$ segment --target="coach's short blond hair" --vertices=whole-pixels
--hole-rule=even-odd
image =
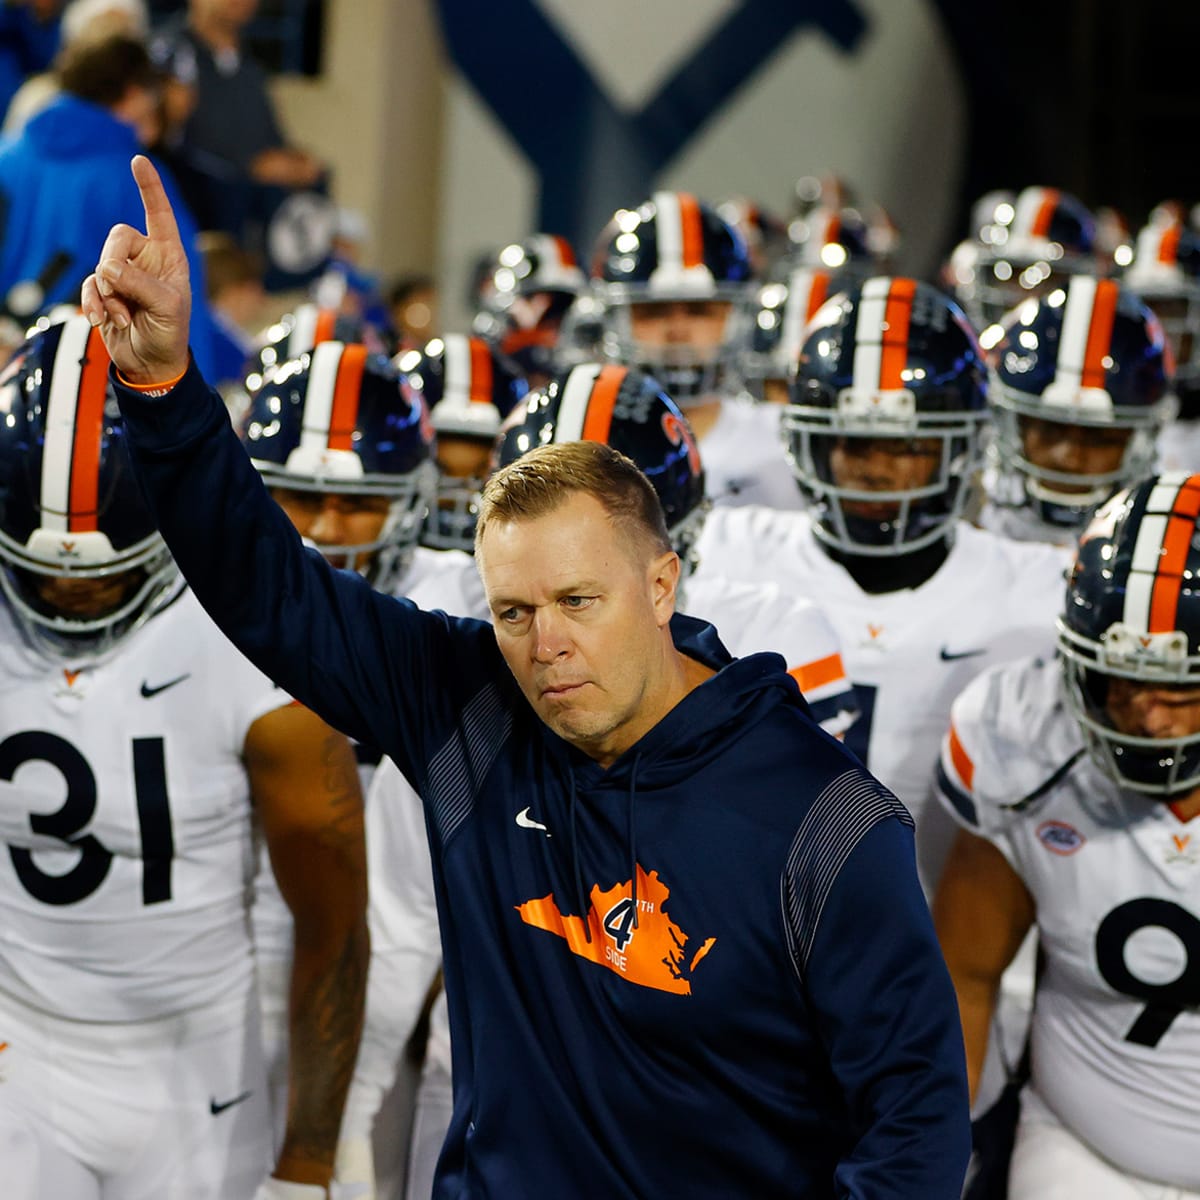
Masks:
[[[552,512],[575,493],[592,495],[603,507],[614,524],[655,555],[671,552],[672,548],[662,507],[651,483],[632,460],[602,442],[582,441],[538,447],[492,475],[482,491],[475,536],[477,552],[489,523],[536,519]]]

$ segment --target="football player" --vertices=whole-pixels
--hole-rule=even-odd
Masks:
[[[1200,232],[1177,219],[1153,220],[1138,234],[1134,259],[1122,282],[1151,308],[1161,320],[1174,357],[1174,393],[1178,406],[1175,418],[1166,425],[1159,441],[1160,463],[1164,470],[1200,470]]]
[[[1114,498],[1099,511],[1081,538],[1058,625],[1058,661],[1048,656],[1006,663],[984,673],[956,700],[938,771],[939,792],[947,810],[961,826],[936,897],[933,914],[959,996],[972,1090],[978,1087],[998,980],[1028,928],[1036,925],[1043,957],[1033,1012],[1029,1080],[1023,1091],[1008,1193],[1023,1200],[1128,1200],[1200,1196],[1200,1173],[1195,1148],[1200,1132],[1200,990],[1200,845],[1194,829],[1200,808],[1200,616],[1195,580],[1200,570],[1200,477],[1180,473],[1149,478]]]
[[[1010,199],[1004,192],[990,193],[975,205],[972,216],[973,236],[954,250],[946,269],[953,292],[978,331],[983,331],[1022,301],[1063,287],[1067,278],[1076,274],[1099,275],[1106,272],[1096,248],[1096,223],[1094,215],[1074,196],[1053,187],[1029,186]]]
[[[548,383],[558,370],[557,344],[564,317],[588,284],[568,242],[558,235],[538,234],[503,247],[484,271],[479,290],[480,310],[473,323],[473,330],[488,340],[498,351],[513,361],[533,387]]]
[[[142,500],[108,379],[109,355],[85,317],[73,317],[34,336],[9,368],[0,391],[0,780],[0,829],[8,852],[0,858],[0,1139],[5,1195],[25,1200],[176,1196],[212,1199],[325,1196],[362,1018],[368,950],[361,794],[349,742],[277,689],[230,646],[183,584]],[[272,1148],[246,901],[257,824],[296,932],[297,950],[288,979],[293,1058],[285,1126],[277,1152]]]
[[[422,351],[405,351],[396,360],[404,385],[423,403],[436,438],[434,449],[438,472],[437,496],[430,508],[421,543],[432,549],[456,549],[473,555],[478,495],[488,474],[493,445],[502,421],[529,391],[528,383],[512,362],[483,337],[451,334],[430,341]]]
[[[700,540],[700,581],[710,572],[753,583],[767,581],[820,604],[834,625],[863,711],[845,740],[914,812],[921,879],[930,893],[953,831],[928,799],[929,779],[952,700],[972,676],[989,663],[1050,647],[1049,626],[1057,607],[1066,555],[1052,547],[1012,542],[968,525],[963,516],[981,460],[980,437],[986,417],[986,371],[975,335],[957,305],[928,285],[900,277],[876,277],[834,298],[817,313],[808,330],[784,419],[796,480],[809,505],[808,512],[784,512],[758,507],[713,511]]]
[[[593,288],[604,306],[602,352],[609,361],[635,367],[654,376],[685,411],[704,452],[708,493],[715,504],[759,503],[796,509],[801,501],[790,479],[780,437],[778,408],[756,406],[736,397],[736,356],[742,341],[736,322],[753,275],[745,243],[737,230],[691,194],[663,191],[635,210],[619,210],[600,236],[592,265]]]
[[[1168,393],[1170,360],[1162,327],[1148,307],[1115,281],[1075,275],[1060,288],[1021,304],[981,337],[991,364],[990,394],[995,432],[985,483],[987,499],[979,518],[982,526],[1016,539],[1071,546],[1092,512],[1116,491],[1147,475],[1154,467],[1157,441],[1174,405]]]

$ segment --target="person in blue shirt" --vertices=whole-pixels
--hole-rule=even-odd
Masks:
[[[78,299],[81,283],[91,269],[112,225],[140,220],[141,210],[137,189],[128,173],[128,161],[153,139],[157,126],[159,76],[141,43],[123,35],[97,42],[79,43],[63,52],[59,72],[63,93],[32,119],[18,137],[0,146],[0,306],[20,320],[29,320],[49,305]],[[201,297],[191,313],[191,345],[199,363],[206,372],[213,368],[211,316],[203,297],[203,264],[196,245],[197,230],[168,177],[164,182],[176,210],[192,276]]]
[[[494,624],[417,609],[309,552],[270,498],[187,351],[188,274],[168,200],[147,160],[135,160],[148,231],[115,228],[83,293],[84,310],[109,345],[137,471],[164,537],[201,601],[244,654],[339,729],[384,747],[425,802],[441,930],[453,1050],[454,1113],[435,1183],[436,1197],[827,1197],[832,1200],[958,1200],[970,1145],[962,1040],[956,1005],[915,872],[911,818],[898,801],[814,721],[779,655],[731,659],[711,626],[673,612],[679,567],[653,487],[628,459],[595,441],[536,448],[491,478],[481,504],[475,554]],[[318,437],[310,429],[293,453],[341,470],[344,423],[331,414]]]

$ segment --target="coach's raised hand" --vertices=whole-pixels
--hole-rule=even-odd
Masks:
[[[175,219],[159,176],[148,158],[138,155],[131,164],[145,212],[146,234],[125,225],[114,226],[106,239],[96,270],[83,283],[81,307],[94,326],[99,326],[113,362],[126,380],[139,386],[174,382],[188,367],[188,335],[191,301],[188,264]]]

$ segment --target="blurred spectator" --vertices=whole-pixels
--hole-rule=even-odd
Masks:
[[[155,138],[159,125],[159,76],[141,42],[118,36],[101,42],[84,41],[64,51],[58,70],[62,93],[30,121],[20,136],[0,148],[0,208],[5,218],[0,248],[0,297],[3,307],[17,317],[27,319],[51,303],[77,299],[82,280],[93,270],[111,226],[122,222],[141,227],[145,219],[138,190],[129,170],[129,161]],[[196,228],[169,177],[163,180],[175,209],[197,293],[203,295],[204,268],[196,244]],[[212,327],[207,305],[200,301],[193,309],[191,343],[197,361],[206,372],[212,371]]]
[[[312,288],[313,298],[319,307],[332,309],[360,318],[377,329],[384,330],[390,326],[388,307],[383,298],[379,278],[363,267],[363,256],[369,233],[366,218],[358,210],[342,207],[337,210],[328,266]]]
[[[59,47],[59,16],[63,0],[5,0],[0,5],[0,112],[7,110],[10,101],[26,77],[47,70]]]
[[[194,106],[183,125],[178,152],[195,168],[214,174],[232,171],[256,183],[292,188],[312,187],[324,176],[325,166],[310,153],[288,145],[268,91],[265,70],[245,51],[241,34],[257,12],[257,0],[190,0],[186,14],[167,24],[153,46],[155,55],[177,82],[194,90]]]
[[[425,275],[410,275],[402,278],[395,283],[388,294],[388,305],[392,324],[401,348],[419,349],[438,333],[437,292],[433,279]]]
[[[113,36],[123,35],[139,40],[145,39],[148,31],[148,16],[144,0],[71,0],[63,11],[61,21],[61,44],[64,49],[87,40],[101,41]],[[20,133],[30,118],[43,109],[60,91],[57,75],[51,70],[32,75],[24,82],[13,97],[5,116],[2,131],[5,137],[13,137]]]
[[[215,371],[210,381],[224,394],[229,385],[240,386],[244,380],[246,364],[256,348],[253,332],[261,324],[266,297],[263,285],[263,265],[258,257],[242,248],[231,235],[221,232],[208,232],[200,234],[199,243],[207,275],[207,295],[213,318]]]

